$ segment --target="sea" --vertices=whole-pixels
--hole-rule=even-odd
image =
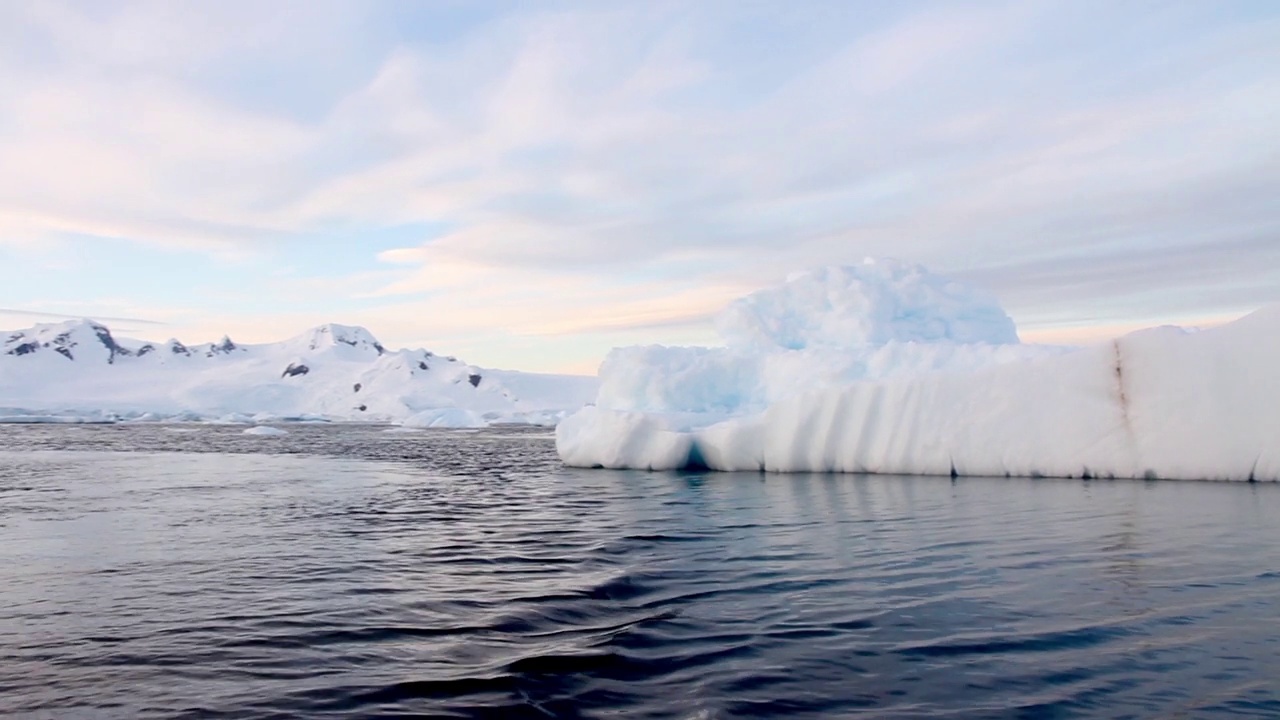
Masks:
[[[406,432],[378,425],[292,424],[279,436],[246,435],[244,426],[119,424],[58,426],[0,425],[0,715],[9,718],[1030,718],[1280,718],[1280,488],[1274,484],[585,470],[562,467],[546,429]]]

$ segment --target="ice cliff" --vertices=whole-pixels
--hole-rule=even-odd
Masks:
[[[1075,349],[1019,345],[1009,317],[991,299],[911,265],[877,261],[802,275],[732,304],[718,322],[727,345],[722,348],[629,348],[615,351],[602,367],[598,403],[564,420],[557,429],[557,447],[565,463],[583,467],[895,473],[903,474],[1280,480],[1280,308],[1268,308],[1230,324],[1198,333],[1169,327],[1138,332],[1108,343]]]

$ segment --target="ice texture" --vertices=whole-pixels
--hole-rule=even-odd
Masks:
[[[676,347],[652,346],[614,348],[602,362],[596,406],[607,409],[726,417],[763,410],[770,404],[805,391],[863,380],[913,376],[925,371],[969,371],[1011,361],[1059,354],[1063,348],[1020,345],[1013,322],[993,297],[916,265],[890,259],[869,259],[857,266],[831,267],[792,275],[784,284],[752,293],[729,304],[714,321],[725,344],[720,347]]]
[[[784,284],[754,292],[729,304],[716,319],[716,328],[729,347],[757,349],[849,348],[882,345],[892,342],[1018,343],[1014,322],[992,296],[946,277],[928,272],[924,267],[895,260],[867,258],[858,266],[832,266],[791,275]]]
[[[790,306],[771,304],[770,318],[794,318],[799,331],[780,326],[754,338],[755,353],[738,348],[634,348],[613,354],[603,367],[600,402],[564,420],[557,429],[557,449],[566,464],[586,467],[747,471],[1235,480],[1280,481],[1280,306],[1265,308],[1235,322],[1200,332],[1165,326],[1137,332],[1107,343],[1073,349],[956,341],[996,337],[939,333],[936,342],[907,341],[875,323],[799,319],[798,309],[822,307],[805,299]],[[842,336],[853,344],[843,351],[817,346],[812,327],[863,328]],[[810,274],[820,289],[811,291],[795,288],[771,297],[811,298],[822,294],[835,273]],[[791,338],[802,348],[777,350],[759,338]],[[948,299],[938,315],[965,317]],[[917,305],[916,316],[930,314]]]

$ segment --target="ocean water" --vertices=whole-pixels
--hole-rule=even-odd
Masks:
[[[1280,487],[1259,484],[587,471],[561,468],[545,431],[391,433],[372,426],[289,426],[285,437],[246,437],[237,426],[0,426],[0,714],[6,717],[101,718],[488,717],[514,718],[977,717],[1010,718],[1280,717]]]

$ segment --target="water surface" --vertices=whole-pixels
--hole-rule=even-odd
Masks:
[[[563,469],[545,431],[388,433],[370,426],[292,426],[284,437],[247,437],[236,426],[70,426],[0,426],[0,715],[19,717],[670,717],[1278,717],[1280,702],[1280,487],[1264,484],[622,472]]]

